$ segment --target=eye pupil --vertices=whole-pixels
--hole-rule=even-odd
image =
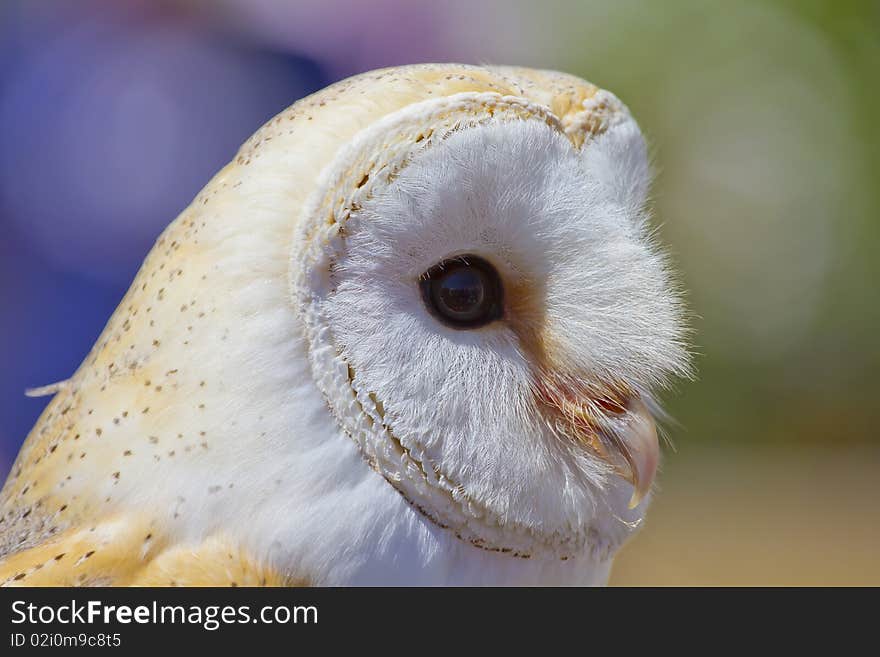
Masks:
[[[423,297],[429,310],[440,320],[455,328],[475,328],[497,319],[501,314],[501,285],[497,272],[488,262],[475,256],[461,256],[441,262],[423,274],[420,281]]]
[[[473,268],[458,268],[443,276],[434,288],[439,302],[451,313],[455,314],[468,315],[479,308],[485,296],[485,282],[480,272]]]

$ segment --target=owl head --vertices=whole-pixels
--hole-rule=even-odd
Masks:
[[[92,351],[71,379],[50,390],[57,393],[26,441],[0,498],[0,505],[15,521],[0,538],[0,555],[106,519],[129,518],[147,536],[186,546],[219,535],[294,581],[321,583],[560,583],[604,581],[614,551],[642,520],[658,461],[654,392],[689,372],[682,304],[647,224],[648,165],[642,133],[615,96],[575,77],[541,70],[424,64],[380,71],[345,80],[296,103],[261,127],[160,237]]]
[[[477,547],[521,557],[544,556],[566,559],[588,550],[609,553],[639,524],[654,477],[659,455],[652,392],[688,372],[682,305],[648,227],[646,205],[650,176],[644,141],[636,123],[615,96],[564,75],[496,69],[490,73],[499,86],[434,96],[431,91],[360,130],[332,159],[306,202],[293,244],[292,293],[304,320],[312,374],[340,431],[356,442],[368,464],[427,519]]]

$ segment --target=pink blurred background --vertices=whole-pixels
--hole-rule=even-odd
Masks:
[[[875,125],[880,112],[880,10],[875,2],[740,1],[716,5],[690,0],[664,2],[571,0],[469,2],[220,0],[100,1],[6,0],[0,7],[0,452],[0,473],[5,473],[47,399],[25,399],[23,389],[68,378],[84,358],[158,234],[260,125],[292,102],[334,81],[372,68],[425,61],[517,64],[570,71],[614,91],[630,106],[651,142],[659,174],[654,192],[659,232],[682,273],[696,322],[699,378],[667,398],[679,426],[670,431],[676,450],[667,450],[660,492],[643,534],[624,550],[612,580],[620,584],[880,583],[880,476],[880,360],[877,282],[880,278],[880,140]]]

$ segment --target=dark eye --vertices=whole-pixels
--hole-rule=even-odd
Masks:
[[[420,277],[420,286],[423,298],[428,308],[438,319],[454,328],[465,329],[478,327],[500,318],[502,311],[502,286],[498,275],[494,268],[484,259],[471,255],[463,255],[443,261],[431,268]]]

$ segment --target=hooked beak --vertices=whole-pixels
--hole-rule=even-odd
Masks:
[[[616,438],[623,444],[619,451],[629,467],[623,475],[635,488],[629,503],[629,508],[633,509],[640,503],[651,489],[655,477],[659,459],[659,444],[655,422],[646,405],[639,399],[632,399],[627,405],[627,412],[625,420],[627,427]]]
[[[587,446],[598,456],[614,468],[616,472],[633,486],[633,492],[628,505],[630,509],[635,508],[651,490],[658,466],[660,449],[655,421],[646,404],[636,395],[619,395],[613,394],[598,398],[588,394],[579,399],[590,399],[589,403],[574,402],[570,394],[559,394],[560,389],[555,387],[549,389],[544,386],[538,400],[561,413],[562,418],[578,441]],[[603,412],[597,414],[597,408],[601,408]]]

